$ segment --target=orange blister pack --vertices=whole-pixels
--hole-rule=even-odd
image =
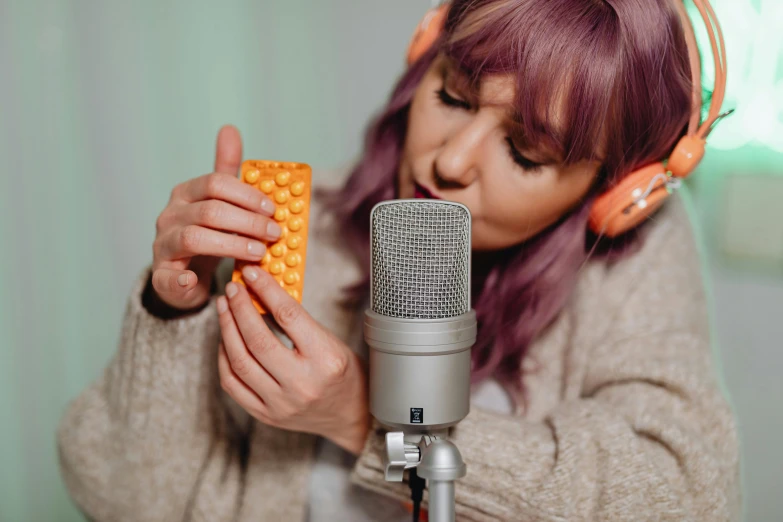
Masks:
[[[245,285],[241,270],[246,265],[256,265],[271,274],[286,291],[299,302],[302,301],[310,208],[311,184],[311,168],[308,164],[299,163],[253,160],[246,160],[241,166],[241,178],[243,182],[255,187],[269,197],[277,205],[273,219],[283,228],[280,240],[267,245],[267,251],[263,259],[258,263],[236,260],[231,281]],[[263,315],[266,311],[251,292],[251,298],[256,309]]]

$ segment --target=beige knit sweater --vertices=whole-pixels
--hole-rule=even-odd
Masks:
[[[526,361],[527,407],[511,417],[475,408],[451,433],[466,462],[469,474],[456,485],[457,519],[468,521],[511,520],[537,521],[622,520],[719,521],[740,519],[740,496],[738,442],[734,418],[720,389],[713,362],[700,263],[683,201],[678,196],[655,217],[641,252],[612,265],[596,260],[586,265],[566,310],[535,342]],[[306,515],[309,476],[313,459],[314,436],[271,428],[249,418],[219,388],[216,366],[219,331],[214,300],[199,314],[166,322],[148,314],[139,299],[149,273],[143,272],[131,292],[116,355],[100,379],[71,403],[58,432],[63,477],[74,500],[90,519],[101,521],[177,521],[187,519],[197,521],[302,521]],[[339,237],[323,218],[321,230],[311,233],[304,304],[314,317],[356,349],[361,350],[361,310],[344,310],[335,304],[339,288],[358,277],[358,267],[340,247]],[[352,473],[352,480],[364,488],[404,500],[410,496],[406,484],[385,482],[382,470],[383,431],[372,431]]]

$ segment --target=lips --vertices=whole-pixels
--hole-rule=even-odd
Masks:
[[[414,197],[417,199],[441,199],[433,194],[430,190],[417,183],[414,183],[415,187],[415,192]]]

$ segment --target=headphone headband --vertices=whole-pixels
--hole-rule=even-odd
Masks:
[[[721,118],[720,110],[724,100],[727,75],[727,67],[724,36],[714,11],[709,0],[693,0],[707,27],[711,45],[715,67],[715,87],[707,119],[703,122],[702,126],[698,129],[697,134],[701,139],[706,139],[716,122]],[[698,85],[693,87],[700,90],[702,86]]]
[[[715,66],[715,79],[712,97],[706,118],[701,122],[702,89],[701,84],[702,74],[698,47],[694,29],[685,7],[684,0],[674,0],[681,19],[689,55],[693,83],[692,110],[686,135],[678,142],[665,165],[661,162],[646,166],[624,177],[618,185],[600,196],[594,203],[589,218],[590,227],[597,234],[613,237],[626,232],[643,221],[663,203],[670,191],[680,186],[679,180],[670,178],[684,178],[694,171],[705,154],[706,139],[719,120],[732,112],[720,113],[726,91],[727,65],[724,36],[716,15],[709,0],[693,0],[707,28]],[[445,3],[430,10],[419,25],[408,48],[408,64],[415,62],[435,43],[443,29],[450,4]]]

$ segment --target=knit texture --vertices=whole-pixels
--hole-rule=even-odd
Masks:
[[[520,520],[529,521],[631,520],[714,521],[740,520],[739,448],[734,417],[721,391],[714,366],[700,262],[685,206],[678,195],[656,215],[640,252],[620,262],[587,262],[567,307],[532,345],[525,363],[526,406],[510,416],[475,408],[450,434],[466,461],[468,474],[456,484],[457,519],[467,521]],[[308,513],[308,483],[313,463],[315,436],[272,428],[252,419],[220,389],[217,373],[217,349],[220,336],[214,297],[207,308],[192,316],[170,320],[156,319],[141,304],[141,293],[150,273],[144,269],[131,291],[116,354],[102,376],[70,404],[58,431],[62,475],[73,499],[90,519],[100,521],[304,521]],[[303,304],[318,321],[365,357],[361,333],[362,310],[339,307],[340,288],[359,279],[360,271],[327,218],[314,206],[313,222],[320,226],[311,233]],[[410,497],[407,484],[385,482],[382,463],[384,432],[376,423],[350,477],[360,488],[404,501]]]

